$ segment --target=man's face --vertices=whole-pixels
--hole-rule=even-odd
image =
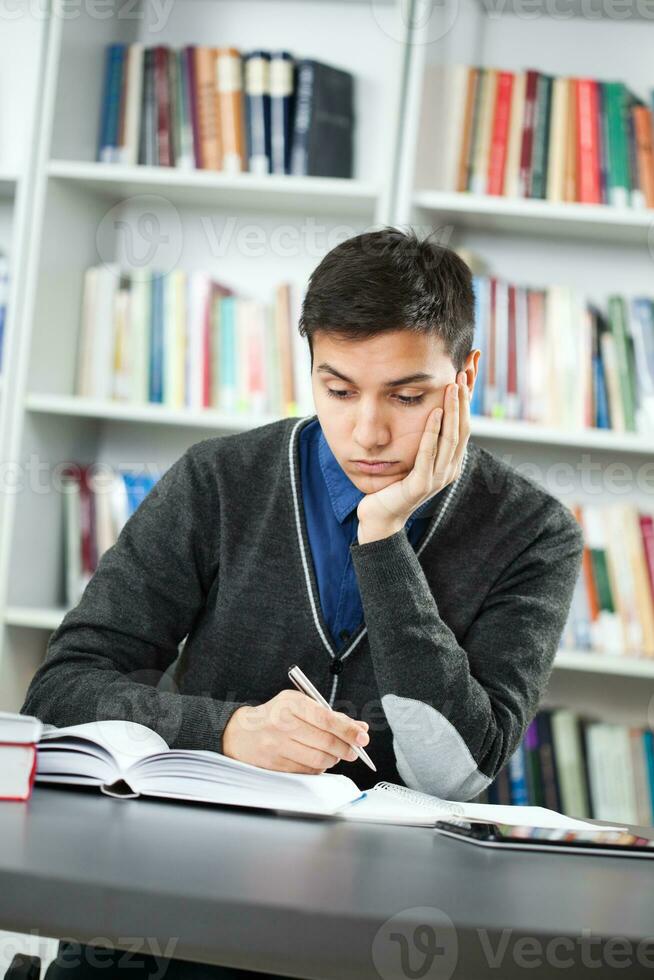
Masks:
[[[372,493],[405,477],[413,467],[427,418],[432,409],[443,404],[446,386],[456,380],[455,366],[444,352],[440,339],[430,335],[413,333],[407,330],[384,331],[368,339],[354,341],[321,331],[314,333],[312,384],[315,407],[326,440],[339,464],[353,483],[364,493]],[[470,391],[474,383],[479,352],[472,351],[465,365]],[[377,471],[359,468],[357,460],[384,461],[392,464]],[[424,373],[430,377],[405,382],[391,387],[387,383],[415,375]]]

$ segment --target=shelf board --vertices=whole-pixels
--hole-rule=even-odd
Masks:
[[[37,629],[47,631],[53,631],[57,628],[67,612],[68,608],[46,607],[9,606],[5,612],[5,623],[10,626]]]
[[[0,168],[0,198],[12,198],[15,194],[18,181],[18,175],[14,172]]]
[[[28,411],[43,414],[57,414],[70,417],[96,418],[111,421],[125,421],[131,423],[150,423],[174,426],[235,432],[244,431],[278,420],[280,416],[274,415],[232,414],[211,409],[199,410],[170,408],[164,405],[152,403],[138,404],[116,401],[99,400],[74,396],[64,396],[34,394],[27,396],[26,405]]]
[[[558,670],[587,672],[614,676],[633,677],[654,677],[654,658],[629,658],[619,655],[612,655],[581,651],[559,651],[554,661],[554,669]],[[68,611],[68,607],[45,607],[9,606],[5,613],[5,623],[10,626],[51,631],[57,628]]]
[[[606,450],[613,452],[640,455],[654,455],[654,433],[648,436],[636,433],[623,433],[610,430],[593,428],[577,429],[565,429],[538,425],[524,420],[498,420],[483,416],[472,416],[471,422],[473,436],[512,442],[535,443],[556,446],[567,446],[585,449]]]
[[[639,658],[582,651],[560,651],[553,662],[556,669],[570,671],[578,671],[629,677],[645,677],[654,678],[654,658]]]
[[[414,206],[438,218],[462,227],[488,231],[498,231],[531,236],[545,235],[549,236],[584,239],[596,239],[601,236],[602,240],[622,244],[650,245],[654,254],[654,209],[637,209],[578,203],[553,203],[541,200],[476,194],[422,190],[414,192],[412,199]]]
[[[133,403],[34,393],[27,396],[26,407],[29,412],[134,423],[150,423],[210,430],[237,432],[277,421],[280,417],[276,415],[232,414],[211,409],[197,410],[171,408],[163,405],[149,403],[138,405]],[[477,438],[510,442],[535,443],[558,446],[605,450],[618,453],[642,455],[654,455],[654,435],[647,437],[631,433],[618,433],[594,429],[571,431],[539,426],[523,421],[508,421],[472,416],[472,435]]]
[[[161,194],[174,204],[194,206],[219,205],[227,210],[237,208],[255,211],[285,211],[373,216],[380,189],[376,184],[355,179],[282,175],[275,174],[260,176],[250,173],[230,174],[205,170],[188,170],[140,165],[134,166],[63,160],[51,160],[48,166],[49,178],[72,182],[113,200],[141,194]]]

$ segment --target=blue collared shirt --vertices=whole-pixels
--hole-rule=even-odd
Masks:
[[[337,461],[324,436],[317,418],[302,428],[299,441],[300,456],[301,492],[309,540],[324,619],[330,630],[334,647],[339,650],[363,621],[363,611],[356,575],[351,561],[350,544],[357,540],[358,528],[357,506],[365,494],[355,486]],[[415,548],[431,519],[434,501],[433,496],[414,511],[405,524],[408,539]]]

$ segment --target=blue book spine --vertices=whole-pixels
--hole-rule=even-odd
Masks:
[[[163,276],[155,273],[152,277],[151,284],[151,334],[150,357],[150,379],[149,402],[163,403],[163,358],[164,354],[163,335],[164,330],[163,315],[163,287],[164,283]]]
[[[474,301],[474,314],[475,318],[473,347],[482,351],[478,365],[478,372],[471,399],[470,412],[474,415],[483,415],[483,392],[485,369],[485,356],[484,339],[486,326],[484,321],[486,306],[485,298],[487,294],[488,282],[487,277],[473,276]]]
[[[597,428],[610,429],[610,420],[608,406],[606,383],[605,374],[602,360],[600,356],[593,356],[593,374],[596,397],[596,418],[595,423]]]
[[[147,474],[136,474],[129,472],[123,472],[121,475],[126,489],[129,517],[133,514],[157,481],[155,477]]]
[[[529,805],[529,798],[526,774],[524,751],[524,743],[521,743],[509,760],[509,771],[511,790],[511,795],[512,805]]]
[[[286,174],[291,173],[291,150],[293,119],[294,69],[292,55],[287,51],[271,53],[270,74],[271,152],[271,168],[273,173]]]
[[[235,305],[235,297],[225,297],[220,300],[220,330],[219,334],[220,354],[220,373],[221,389],[220,394],[223,408],[227,411],[233,411],[235,407],[236,383]]]
[[[643,733],[646,761],[647,772],[648,778],[652,810],[654,814],[654,733],[650,730],[644,730]]]
[[[104,88],[101,115],[101,130],[99,139],[98,158],[99,162],[113,162],[117,161],[119,131],[122,78],[126,45],[122,44],[113,44],[108,46],[106,54]]]

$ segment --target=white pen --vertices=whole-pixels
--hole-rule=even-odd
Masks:
[[[307,695],[329,710],[333,710],[329,704],[297,665],[295,665],[289,669],[288,674],[289,678],[301,692]],[[353,747],[360,759],[374,771],[377,771],[375,765],[361,746],[354,745]]]

